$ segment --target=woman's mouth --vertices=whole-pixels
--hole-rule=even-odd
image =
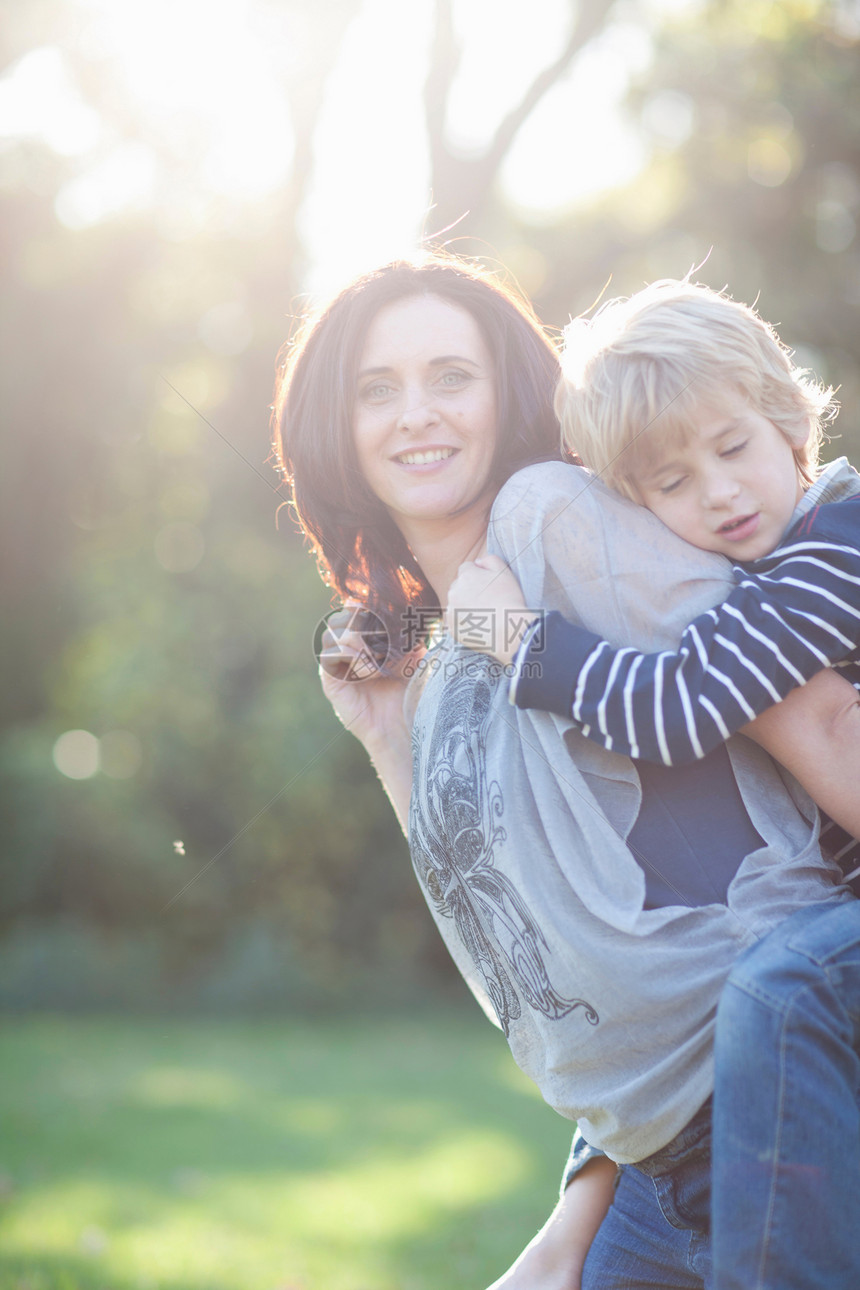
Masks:
[[[449,447],[442,447],[403,452],[396,455],[394,459],[397,463],[409,466],[422,466],[442,461],[454,455],[456,449]]]
[[[720,527],[718,531],[719,536],[723,537],[730,541],[741,541],[747,539],[755,533],[759,525],[760,513],[754,513],[727,522]]]

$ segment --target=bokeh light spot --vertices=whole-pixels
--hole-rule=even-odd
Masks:
[[[748,174],[753,181],[765,187],[778,187],[788,179],[792,170],[792,157],[783,144],[771,138],[761,138],[751,144],[748,151]]]
[[[193,409],[182,406],[170,409],[162,408],[157,411],[149,426],[148,435],[149,441],[155,449],[170,456],[181,457],[197,452],[201,448],[203,437],[203,424]]]
[[[853,241],[856,233],[856,222],[852,214],[842,202],[831,200],[822,200],[816,206],[816,243],[821,250],[830,253],[838,253],[847,249]]]
[[[123,211],[144,209],[151,204],[155,187],[157,160],[154,151],[144,143],[130,142],[118,146],[100,163],[64,185],[58,193],[54,204],[57,217],[64,226],[73,230],[87,228]]]
[[[95,775],[99,769],[100,761],[99,739],[87,730],[76,729],[65,732],[55,742],[52,753],[54,764],[61,773],[68,778],[76,780],[88,779]]]
[[[642,123],[658,144],[667,148],[675,148],[686,142],[692,133],[694,122],[694,106],[690,97],[681,91],[665,90],[649,97],[642,110]]]
[[[85,153],[96,146],[103,134],[102,122],[97,113],[83,101],[69,73],[64,56],[58,47],[51,45],[29,50],[0,80],[0,137],[40,137],[56,152],[64,156],[73,156]]]

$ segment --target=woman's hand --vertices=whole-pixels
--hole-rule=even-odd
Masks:
[[[371,753],[378,744],[391,739],[401,725],[405,731],[403,704],[407,681],[399,676],[371,678],[360,682],[339,679],[326,671],[325,666],[321,663],[319,673],[323,691],[341,722]]]
[[[385,674],[369,661],[366,666],[356,667],[356,663],[368,657],[362,633],[347,626],[355,619],[356,605],[347,605],[328,619],[328,627],[321,640],[319,675],[323,691],[343,725],[360,740],[371,758],[405,833],[412,780],[411,735],[406,723],[403,706],[408,680],[414,671],[419,655],[413,654],[401,659],[393,674]]]
[[[388,639],[380,620],[353,601],[328,616],[326,629],[321,637],[318,658],[322,688],[342,723],[371,751],[375,745],[388,740],[404,725],[402,707],[406,686],[417,662],[417,654],[406,655],[392,670],[387,659]]]
[[[446,628],[450,635],[461,644],[490,655],[507,665],[512,661],[527,629],[538,615],[537,611],[526,608],[520,585],[506,563],[498,557],[484,554],[474,561],[463,563],[449,589]]]

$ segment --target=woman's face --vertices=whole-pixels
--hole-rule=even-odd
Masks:
[[[369,329],[359,366],[352,430],[359,464],[366,481],[407,537],[418,526],[471,510],[486,512],[487,486],[498,435],[496,385],[493,361],[476,321],[467,311],[437,296],[412,296],[387,306],[377,314]]]

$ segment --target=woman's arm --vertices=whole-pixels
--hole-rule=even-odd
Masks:
[[[358,738],[368,753],[397,816],[404,834],[408,836],[408,814],[412,783],[412,762],[411,735],[406,723],[403,709],[407,680],[402,671],[394,676],[377,675],[361,681],[342,680],[350,657],[361,653],[362,643],[357,633],[340,632],[335,640],[333,636],[324,637],[319,673],[323,691],[343,725]]]
[[[569,1184],[547,1222],[505,1274],[491,1285],[488,1290],[580,1290],[581,1275],[587,1253],[613,1198],[616,1166],[605,1157],[598,1157],[588,1162]]]
[[[396,814],[404,835],[408,837],[408,815],[412,784],[412,758],[411,741],[403,715],[403,704],[406,682],[392,679],[369,680],[357,684],[335,680],[321,668],[320,673],[323,690],[343,725],[359,739],[367,752]]]

